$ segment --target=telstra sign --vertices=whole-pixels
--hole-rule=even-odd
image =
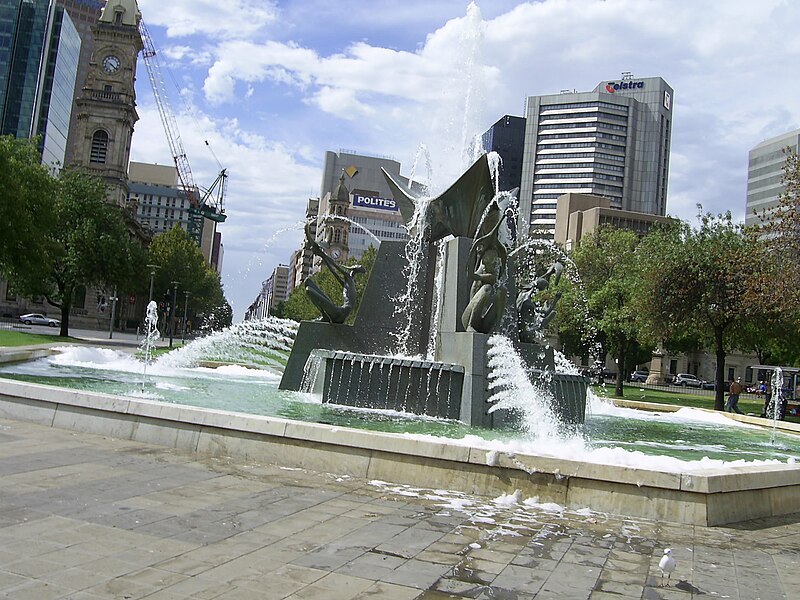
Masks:
[[[605,88],[608,93],[614,93],[621,90],[625,90],[644,89],[644,81],[623,81],[621,82],[610,82],[606,84]]]

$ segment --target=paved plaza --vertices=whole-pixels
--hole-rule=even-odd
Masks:
[[[242,464],[154,446],[0,419],[0,597],[18,600],[89,599],[373,599],[393,600],[463,598],[495,599],[626,599],[729,598],[745,600],[800,597],[800,517],[753,522],[726,528],[691,527],[535,504],[529,499],[510,497],[491,499],[283,468],[274,465]],[[678,564],[669,586],[662,586],[658,563],[664,548],[671,547]]]

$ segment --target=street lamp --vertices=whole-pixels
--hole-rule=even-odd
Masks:
[[[149,264],[147,266],[150,270],[150,282],[149,293],[148,304],[152,301],[153,297],[153,291],[155,271],[158,266],[159,265]]]
[[[185,345],[185,338],[187,318],[188,300],[190,293],[189,291],[184,291],[185,298],[185,302],[183,314],[182,335],[182,345]]]
[[[171,283],[173,286],[173,296],[172,303],[170,307],[170,320],[169,324],[170,334],[170,338],[169,347],[172,348],[173,346],[174,325],[175,315],[175,307],[176,301],[177,289],[179,282],[177,281],[172,281]]]

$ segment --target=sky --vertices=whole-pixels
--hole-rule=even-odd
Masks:
[[[763,140],[800,127],[800,3],[795,0],[587,0],[482,0],[472,3],[449,0],[340,0],[336,2],[313,0],[137,0],[159,56],[169,99],[196,183],[210,186],[222,166],[228,170],[227,221],[220,226],[224,247],[222,281],[238,322],[276,265],[287,263],[302,241],[302,222],[307,199],[319,195],[325,151],[343,150],[396,158],[405,176],[412,174],[441,192],[470,164],[469,142],[505,114],[523,116],[526,97],[568,90],[589,91],[602,81],[617,80],[624,71],[638,78],[659,76],[674,88],[672,138],[667,214],[695,223],[699,203],[707,213],[731,212],[736,220],[744,220],[748,151]],[[137,122],[131,148],[131,160],[172,165],[171,155],[141,56],[137,76]]]

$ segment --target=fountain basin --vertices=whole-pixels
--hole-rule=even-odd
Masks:
[[[158,445],[245,461],[271,463],[368,479],[492,496],[519,491],[526,497],[538,496],[540,502],[554,502],[563,506],[695,525],[714,526],[758,518],[795,513],[800,505],[800,465],[774,464],[686,469],[680,472],[664,472],[524,454],[499,453],[442,439],[430,440],[284,419],[197,408],[3,379],[0,383],[0,417]]]

